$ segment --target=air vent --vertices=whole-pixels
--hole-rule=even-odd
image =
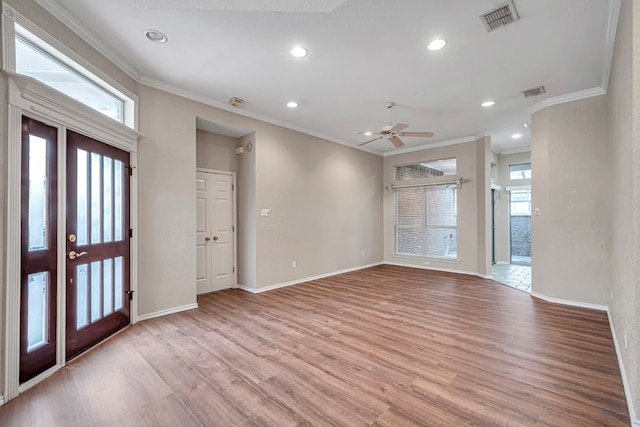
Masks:
[[[546,91],[543,85],[526,90],[522,91],[522,93],[526,98],[531,97],[537,96],[545,93]]]
[[[503,27],[519,19],[519,18],[514,5],[512,1],[509,2],[489,12],[480,15],[480,19],[488,32],[495,30],[495,29]]]
[[[229,99],[229,104],[232,106],[236,107],[241,106],[244,102],[244,100],[240,98],[236,97],[233,97]]]

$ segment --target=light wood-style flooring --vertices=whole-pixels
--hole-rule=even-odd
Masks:
[[[198,298],[199,309],[141,322],[84,355],[41,384],[0,408],[0,426],[245,426],[527,426],[630,426],[630,422],[606,313],[551,304],[495,282],[474,277],[391,266],[379,266],[256,295],[238,290],[223,291]]]

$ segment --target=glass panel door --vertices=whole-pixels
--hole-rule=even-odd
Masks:
[[[24,116],[22,122],[21,250],[21,275],[20,378],[21,384],[56,364],[56,356],[57,242],[57,129]]]
[[[67,281],[66,358],[71,358],[129,324],[129,194],[128,153],[69,130],[67,137]]]

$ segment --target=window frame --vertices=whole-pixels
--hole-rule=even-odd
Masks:
[[[405,258],[425,260],[431,260],[443,262],[459,262],[458,239],[458,232],[459,228],[457,219],[458,217],[458,184],[439,183],[402,186],[393,189],[394,193],[395,222],[394,227],[394,256]],[[426,252],[429,246],[428,229],[455,229],[455,246],[456,250],[455,255],[451,256],[421,255],[398,252],[398,229],[415,229],[415,226],[403,226],[398,224],[399,215],[398,214],[399,207],[398,203],[399,199],[399,192],[408,189],[414,189],[416,188],[422,189],[424,194],[422,210],[422,223],[421,227],[424,232],[424,251]],[[434,187],[454,191],[454,208],[455,226],[441,225],[429,225],[426,193],[428,189]]]
[[[512,178],[512,172],[524,172],[528,170],[530,175],[531,175],[532,171],[530,162],[525,163],[509,164],[509,181],[527,181],[531,180],[531,176],[528,178],[525,177],[521,178]],[[528,165],[528,169],[521,168],[521,169],[512,170],[513,167],[523,167]]]

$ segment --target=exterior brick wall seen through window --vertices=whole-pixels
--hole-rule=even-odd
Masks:
[[[512,255],[521,256],[531,256],[531,216],[526,216],[511,216],[510,227],[511,225],[511,251]]]

